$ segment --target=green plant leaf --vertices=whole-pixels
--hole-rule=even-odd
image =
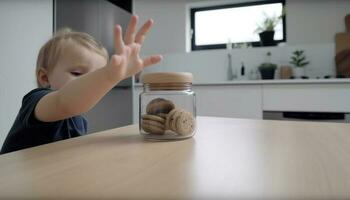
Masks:
[[[307,62],[306,60],[306,56],[304,54],[304,50],[296,50],[293,52],[293,56],[290,58],[292,59],[290,63],[295,65],[297,67],[302,67],[309,64],[308,60]]]
[[[301,65],[299,66],[305,66],[309,64],[309,62],[304,62],[299,64]]]
[[[263,12],[263,16],[264,18],[262,22],[263,23],[259,23],[257,28],[255,32],[259,31],[263,32],[264,31],[273,31],[278,23],[282,18],[283,14],[283,10],[282,9],[282,14],[279,16],[274,15],[272,16],[268,16],[266,12]]]
[[[307,58],[304,56],[298,59],[300,62],[301,62],[305,60]]]

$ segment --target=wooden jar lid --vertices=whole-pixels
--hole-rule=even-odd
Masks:
[[[159,72],[157,73],[149,73],[142,75],[141,80],[142,83],[151,84],[159,84],[166,83],[164,84],[171,83],[192,83],[193,81],[193,77],[192,73],[186,72]]]

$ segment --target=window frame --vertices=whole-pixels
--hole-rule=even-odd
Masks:
[[[285,0],[267,0],[265,1],[259,1],[251,2],[239,3],[220,5],[211,6],[203,7],[196,7],[190,8],[190,27],[191,47],[191,51],[203,50],[216,49],[225,49],[226,47],[226,43],[222,44],[200,45],[196,45],[195,42],[196,31],[195,28],[195,14],[196,12],[213,10],[229,8],[245,7],[259,5],[263,5],[275,3],[282,3],[282,6],[285,7]],[[285,14],[282,18],[283,38],[282,40],[276,40],[276,45],[282,42],[286,42],[287,35],[286,30],[286,16]],[[259,47],[261,46],[260,42],[247,42],[249,43],[254,47]],[[242,44],[243,42],[241,43],[232,43],[235,44]]]

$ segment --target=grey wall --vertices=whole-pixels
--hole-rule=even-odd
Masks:
[[[1,146],[13,122],[20,107],[23,95],[28,92],[36,86],[35,71],[35,65],[38,52],[43,43],[52,35],[53,20],[52,5],[52,0],[17,0],[13,1],[7,0],[0,0],[0,63],[0,144]]]

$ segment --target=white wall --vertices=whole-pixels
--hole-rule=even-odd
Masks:
[[[279,66],[288,64],[290,55],[297,49],[301,49],[305,50],[307,58],[310,63],[305,69],[305,74],[311,78],[322,77],[326,75],[335,75],[334,52],[334,43],[326,43],[324,44],[317,44],[299,45],[279,47],[264,47],[244,49],[234,49],[231,51],[232,57],[232,64],[233,70],[239,71],[241,66],[241,62],[244,62],[245,68],[248,75],[251,69],[256,70],[259,65],[266,60],[266,54],[268,51],[272,53],[271,62],[275,63]],[[155,66],[146,69],[144,73],[150,72],[167,71],[173,72],[180,71],[185,71],[193,73],[195,83],[214,83],[226,81],[228,80],[228,58],[226,50],[210,50],[208,51],[197,51],[189,53],[177,53],[165,54],[163,61]],[[274,77],[278,80],[278,75]],[[279,74],[277,70],[275,74]]]
[[[288,45],[300,45],[326,43],[333,43],[335,33],[345,31],[344,16],[350,12],[350,1],[346,0],[286,0],[287,20],[287,41]],[[147,37],[147,41],[143,47],[144,54],[159,53],[180,53],[186,51],[186,22],[186,18],[188,9],[187,5],[197,5],[214,4],[222,2],[229,3],[255,1],[257,0],[234,0],[218,1],[214,0],[210,1],[186,0],[134,0],[134,13],[138,13],[143,21],[152,17],[155,21],[155,26]]]
[[[47,39],[52,35],[53,19],[53,5],[51,0],[0,0],[0,7],[0,89],[0,144],[1,146],[15,118],[20,107],[23,96],[36,86],[35,77],[35,67],[37,55],[40,48]]]
[[[335,34],[339,32],[345,32],[345,28],[344,17],[348,14],[350,14],[350,0],[287,0],[287,36],[288,44],[294,45],[295,44],[307,44],[328,43],[332,42],[333,44],[335,40]]]

